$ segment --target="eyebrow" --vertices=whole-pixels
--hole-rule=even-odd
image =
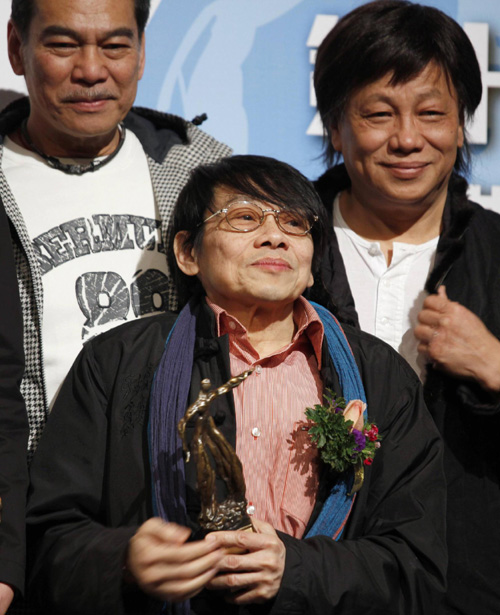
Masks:
[[[64,27],[64,26],[53,25],[47,27],[43,32],[42,36],[46,37],[53,36],[66,36],[74,39],[82,43],[83,39],[81,34],[73,29]],[[132,29],[125,27],[120,27],[104,33],[100,38],[104,40],[115,37],[125,37],[131,40],[135,39],[135,33]]]
[[[425,100],[436,97],[440,97],[442,95],[442,91],[438,88],[431,88],[420,93],[415,96],[419,100]],[[375,93],[367,98],[366,103],[381,102],[392,103],[392,98],[390,95],[384,94]]]

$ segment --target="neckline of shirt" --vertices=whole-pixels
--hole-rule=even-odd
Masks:
[[[382,252],[379,241],[373,240],[367,240],[355,232],[347,223],[343,217],[340,208],[340,192],[335,197],[333,204],[333,227],[343,232],[353,241],[368,251],[376,246],[382,255]],[[414,244],[397,241],[393,241],[393,250],[398,251],[400,250],[406,253],[416,253],[436,247],[439,239],[439,235],[421,244]]]
[[[4,140],[4,159],[15,161],[16,158],[22,157],[23,163],[39,167],[43,167],[51,171],[57,171],[57,169],[53,169],[44,159],[35,152],[15,142],[7,135]],[[133,158],[133,153],[138,143],[142,150],[142,146],[133,132],[128,129],[126,138],[121,149],[113,160],[101,169],[97,170],[95,174],[101,173],[107,169],[127,168]],[[94,158],[76,158],[60,157],[59,159],[65,164],[87,164],[93,160],[97,162],[105,159],[109,156],[105,155]],[[74,177],[84,177],[75,175]]]

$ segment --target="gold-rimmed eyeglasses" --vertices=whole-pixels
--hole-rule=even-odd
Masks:
[[[224,215],[228,225],[233,231],[240,232],[250,232],[256,230],[259,226],[263,225],[266,215],[270,214],[274,216],[278,228],[285,233],[290,235],[301,236],[307,235],[319,217],[315,215],[311,221],[303,214],[296,210],[264,208],[256,202],[242,199],[234,201],[207,217],[200,225],[207,222],[216,216]]]

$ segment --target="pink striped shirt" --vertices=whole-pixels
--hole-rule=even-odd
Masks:
[[[250,511],[258,518],[295,537],[301,538],[315,503],[318,483],[318,460],[316,448],[311,444],[306,429],[305,408],[322,402],[323,386],[320,375],[323,326],[314,308],[302,297],[295,302],[294,310],[295,334],[290,344],[269,356],[261,358],[249,342],[246,330],[239,321],[209,300],[207,302],[216,315],[218,335],[229,334],[231,375],[236,375],[254,366],[255,370],[249,378],[233,391],[237,424],[236,451],[243,465]]]

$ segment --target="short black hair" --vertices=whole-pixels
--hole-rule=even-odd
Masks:
[[[285,163],[269,157],[250,155],[240,155],[222,159],[218,162],[197,167],[193,170],[187,183],[182,190],[174,208],[170,238],[173,239],[179,231],[188,231],[189,235],[185,245],[191,248],[200,249],[204,228],[203,222],[207,210],[214,212],[214,196],[216,188],[227,188],[236,192],[277,206],[299,211],[311,221],[318,217],[310,232],[314,246],[312,269],[313,275],[319,272],[328,225],[327,213],[318,194],[309,180],[296,169]],[[168,264],[178,292],[181,307],[194,295],[202,290],[197,277],[185,275],[178,267],[173,251],[171,248],[168,252]]]
[[[325,159],[330,164],[341,156],[333,148],[330,139],[331,126],[337,126],[351,96],[362,87],[392,73],[391,85],[408,82],[433,62],[441,68],[457,93],[461,119],[471,118],[480,102],[482,94],[482,86],[480,69],[473,46],[463,29],[451,18],[438,9],[402,0],[377,0],[361,6],[342,17],[322,42],[317,53],[314,76],[317,104],[325,131]],[[455,169],[460,172],[467,171],[470,159],[468,144],[466,140],[463,148],[458,150]]]
[[[30,25],[36,8],[36,0],[12,0],[11,9],[11,18],[17,29],[21,38],[25,41],[28,37]],[[135,5],[135,16],[138,29],[139,37],[141,37],[145,29],[149,17],[151,0],[133,0]],[[64,0],[57,0],[60,2]]]

